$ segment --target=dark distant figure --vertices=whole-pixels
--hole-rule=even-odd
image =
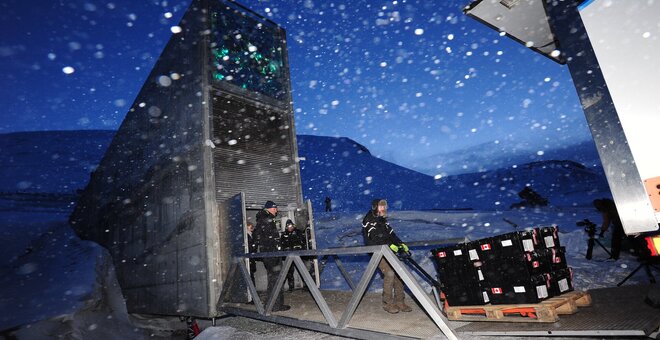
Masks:
[[[602,223],[600,237],[603,237],[605,233],[611,225],[612,227],[611,252],[611,258],[615,260],[619,259],[622,241],[624,234],[622,223],[613,200],[609,199],[597,199],[593,201],[594,207],[602,214]]]
[[[388,245],[392,251],[396,253],[400,250],[408,254],[408,248],[394,232],[387,220],[387,202],[383,199],[377,199],[372,202],[372,209],[365,216],[363,220],[363,235],[367,246],[376,245]],[[405,296],[404,283],[384,257],[380,262],[378,266],[383,275],[383,291],[382,295],[383,305],[383,309],[389,313],[409,312],[413,309],[404,302]]]
[[[247,232],[248,248],[248,253],[257,253],[258,249],[257,245],[253,236],[254,226],[252,222],[247,222],[246,227]],[[255,280],[256,264],[256,260],[251,258],[249,261],[249,268],[250,276],[252,281],[256,286]]]
[[[302,250],[305,244],[304,237],[300,231],[296,227],[294,223],[289,219],[286,223],[286,228],[284,232],[281,237],[281,243],[282,249],[287,251],[292,250]],[[286,279],[288,283],[289,291],[293,291],[294,287],[294,273],[295,267],[293,263],[287,273]]]
[[[332,211],[332,207],[331,203],[332,201],[330,197],[326,196],[325,201],[325,211],[328,212]]]
[[[271,201],[267,201],[264,206],[263,210],[257,213],[256,218],[255,239],[259,252],[274,252],[280,250],[280,236],[275,221],[278,211],[277,205]],[[268,257],[262,259],[267,272],[267,293],[269,297],[275,288],[276,283],[282,267],[282,261],[280,257]],[[276,298],[272,310],[273,312],[290,310],[290,306],[284,304],[283,294],[282,289]]]

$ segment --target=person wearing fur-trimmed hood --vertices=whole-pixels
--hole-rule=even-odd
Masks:
[[[362,223],[364,240],[367,246],[376,245],[388,245],[395,253],[401,251],[408,252],[408,248],[395,233],[387,220],[387,201],[383,199],[375,199],[372,203],[372,209],[365,216]],[[403,283],[389,263],[383,257],[378,266],[383,275],[383,306],[384,310],[392,314],[400,312],[409,312],[413,309],[404,303],[405,296]]]

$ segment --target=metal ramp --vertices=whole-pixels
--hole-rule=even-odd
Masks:
[[[228,273],[218,305],[222,312],[348,337],[367,339],[394,339],[427,338],[444,335],[447,339],[458,339],[432,297],[424,291],[412,274],[392,252],[387,246],[360,247],[249,254],[235,257]],[[353,292],[320,291],[306,269],[301,257],[345,256],[371,254],[371,258],[358,283],[353,283],[349,277],[345,277]],[[366,294],[367,289],[381,259],[388,261],[412,294],[416,304],[409,302],[414,311],[407,313],[390,314],[382,310],[381,294]],[[286,257],[274,290],[263,302],[251,280],[245,264],[245,258],[264,258],[266,257]],[[282,312],[271,312],[276,296],[283,287],[287,271],[291,265],[296,265],[309,291],[297,291],[285,294],[285,303],[291,305],[292,309]],[[252,304],[232,301],[231,292],[235,291],[233,285],[246,286],[253,299]]]
[[[548,324],[536,323],[482,322],[473,322],[455,329],[461,338],[469,338],[475,336],[503,336],[507,337],[524,336],[540,336],[544,337],[559,336],[588,337],[610,337],[619,338],[623,337],[648,336],[660,327],[660,310],[655,309],[644,303],[644,298],[653,285],[644,285],[642,286],[625,286],[590,290],[592,305],[588,307],[581,307],[577,313],[568,315],[561,315],[558,322]]]

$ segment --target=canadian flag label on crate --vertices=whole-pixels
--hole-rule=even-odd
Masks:
[[[442,251],[440,252],[438,252],[437,256],[441,258],[445,258],[446,256],[446,252]]]
[[[546,286],[544,285],[538,285],[540,286],[536,286],[537,297],[540,299],[543,299],[548,297],[548,291]]]
[[[568,290],[569,289],[568,284],[568,282],[566,278],[559,280],[558,283],[559,289],[562,293]]]
[[[532,263],[532,267],[534,268],[538,268],[540,266],[539,261],[533,261]]]
[[[561,258],[555,253],[557,253],[555,249],[553,247],[552,251],[552,255],[553,263],[561,263]]]
[[[550,235],[544,237],[544,240],[546,247],[551,248],[555,246],[554,240],[552,235],[551,237]]]
[[[502,289],[500,288],[491,288],[492,293],[495,294],[502,294]]]
[[[512,240],[509,239],[501,241],[502,248],[503,247],[508,247],[513,245],[513,244]]]
[[[489,244],[482,244],[481,246],[481,250],[484,251],[491,250],[491,245]]]

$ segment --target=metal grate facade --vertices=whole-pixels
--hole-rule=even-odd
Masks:
[[[288,112],[265,105],[252,102],[237,97],[223,96],[214,96],[213,101],[213,163],[215,176],[216,200],[221,202],[240,192],[245,192],[246,205],[260,206],[268,199],[282,205],[301,202],[299,195],[300,189],[294,145],[295,141],[291,124],[291,118]]]

